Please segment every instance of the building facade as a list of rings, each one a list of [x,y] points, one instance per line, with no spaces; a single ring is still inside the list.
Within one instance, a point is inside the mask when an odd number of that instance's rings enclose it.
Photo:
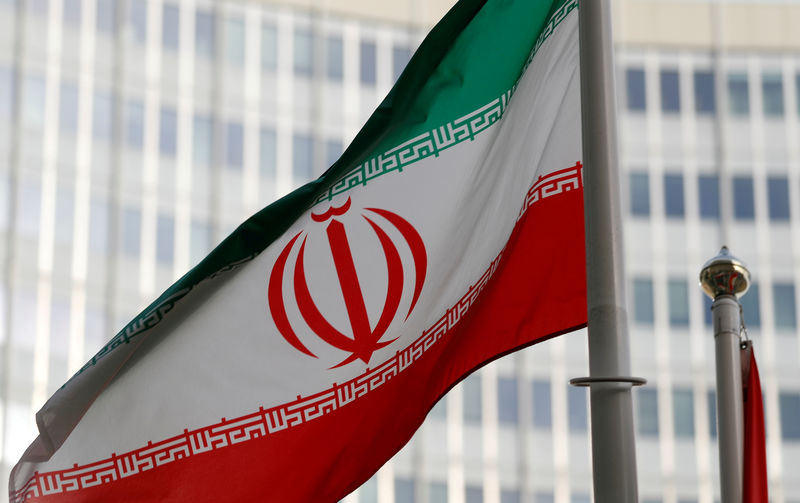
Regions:
[[[36,434],[34,414],[45,400],[113,334],[254,211],[319,174],[336,159],[389,89],[426,33],[452,2],[411,0],[392,2],[287,0],[283,2],[176,0],[0,0],[0,264],[0,490],[6,491],[7,473]],[[764,390],[771,499],[777,503],[800,503],[800,390],[800,344],[797,321],[800,274],[800,2],[618,0],[614,2],[621,165],[633,374],[648,378],[649,385],[634,391],[641,501],[671,503],[719,501],[712,339],[708,303],[696,285],[699,268],[725,244],[750,267],[755,282],[743,300],[746,325],[758,356]],[[441,400],[411,442],[346,502],[381,503],[579,503],[592,501],[588,398],[585,389],[569,387],[568,380],[588,373],[586,333],[579,330],[502,359],[473,374]]]

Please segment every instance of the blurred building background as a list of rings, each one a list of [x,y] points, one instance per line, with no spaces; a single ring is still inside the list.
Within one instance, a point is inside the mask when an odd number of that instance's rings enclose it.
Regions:
[[[335,160],[391,86],[426,33],[451,4],[451,0],[286,0],[282,2],[185,0],[0,0],[0,371],[0,492],[6,493],[7,473],[36,434],[34,415],[43,402],[115,332],[254,211],[317,175]],[[719,501],[712,338],[708,305],[695,282],[701,266],[725,244],[750,267],[755,282],[743,300],[747,326],[759,359],[764,390],[771,500],[776,503],[800,503],[800,352],[797,286],[800,282],[800,1],[614,0],[631,346],[634,374],[648,378],[649,386],[634,391],[641,501],[651,503],[713,503]],[[500,360],[469,377],[435,407],[413,441],[347,501],[351,503],[582,503],[592,501],[587,392],[566,383],[589,372],[585,332],[581,330]]]

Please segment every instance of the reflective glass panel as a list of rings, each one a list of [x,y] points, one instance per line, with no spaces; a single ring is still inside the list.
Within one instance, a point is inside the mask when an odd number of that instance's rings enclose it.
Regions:
[[[627,108],[631,111],[644,111],[646,108],[645,73],[642,68],[628,68],[625,75],[627,96]]]
[[[677,70],[661,70],[660,74],[661,94],[661,99],[662,111],[666,113],[676,113],[680,111],[680,98],[679,75]]]
[[[716,111],[716,104],[714,80],[714,73],[711,71],[695,71],[694,76],[695,108],[696,113],[701,114],[714,114]]]
[[[360,80],[362,84],[373,85],[376,83],[376,46],[374,42],[365,40],[360,42]]]

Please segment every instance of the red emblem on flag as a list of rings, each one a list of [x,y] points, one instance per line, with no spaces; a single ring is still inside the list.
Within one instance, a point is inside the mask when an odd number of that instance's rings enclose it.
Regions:
[[[271,272],[268,289],[269,306],[275,324],[284,339],[299,351],[313,357],[317,357],[299,338],[288,317],[283,292],[284,278],[289,257],[297,242],[300,242],[292,274],[294,296],[299,311],[309,331],[328,344],[351,355],[333,367],[339,367],[359,359],[367,364],[374,352],[392,343],[397,339],[382,340],[397,314],[404,292],[404,264],[397,246],[385,228],[389,225],[396,230],[410,253],[413,261],[415,279],[410,305],[405,319],[411,314],[420,296],[427,268],[427,256],[423,242],[417,230],[407,221],[393,212],[376,208],[364,208],[368,214],[361,214],[377,237],[385,259],[387,275],[385,300],[378,321],[373,327],[370,322],[367,308],[345,226],[337,217],[345,215],[350,208],[352,202],[349,198],[342,206],[330,208],[321,214],[311,214],[312,220],[321,224],[330,220],[325,230],[350,326],[348,331],[341,331],[325,318],[313,300],[306,276],[304,260],[308,236],[304,230],[295,235],[281,252]]]

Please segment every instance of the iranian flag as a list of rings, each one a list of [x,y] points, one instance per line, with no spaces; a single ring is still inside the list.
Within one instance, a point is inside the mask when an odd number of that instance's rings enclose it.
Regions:
[[[497,357],[587,324],[579,93],[577,0],[462,0],[432,30],[395,86],[339,160],[324,175],[255,214],[114,337],[42,407],[36,417],[40,433],[13,470],[10,480],[10,501],[336,501],[358,487],[407,442],[436,402],[466,375]]]

